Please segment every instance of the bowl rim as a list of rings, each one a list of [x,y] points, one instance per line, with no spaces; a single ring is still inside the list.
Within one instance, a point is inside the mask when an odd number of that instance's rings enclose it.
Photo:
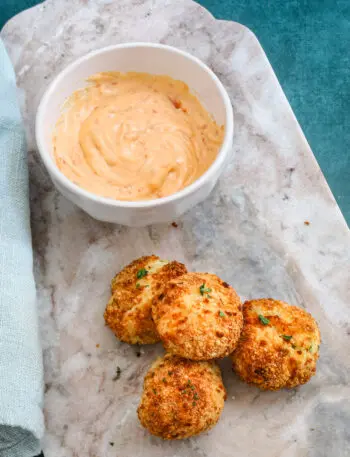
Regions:
[[[213,175],[224,165],[228,151],[231,149],[234,127],[233,111],[229,95],[220,80],[212,70],[203,62],[198,58],[185,51],[172,46],[157,43],[137,42],[127,42],[97,49],[75,60],[66,66],[62,71],[57,74],[44,93],[41,99],[37,110],[35,122],[35,133],[36,141],[40,156],[49,172],[60,184],[71,192],[96,203],[118,208],[150,208],[160,206],[184,198],[198,189]],[[215,160],[210,166],[201,176],[188,186],[168,196],[150,200],[124,201],[98,195],[86,190],[73,182],[62,173],[57,166],[53,158],[44,145],[42,127],[47,104],[59,81],[82,63],[97,55],[104,54],[117,49],[130,48],[136,47],[160,48],[172,53],[178,54],[194,62],[208,73],[218,88],[225,107],[225,132],[224,139]]]

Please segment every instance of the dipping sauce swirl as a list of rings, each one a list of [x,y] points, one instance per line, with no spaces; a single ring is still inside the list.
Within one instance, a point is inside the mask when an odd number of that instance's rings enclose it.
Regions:
[[[193,182],[205,172],[216,158],[224,137],[224,128],[217,125],[199,101],[189,90],[186,84],[168,77],[141,73],[128,73],[107,72],[94,75],[88,79],[89,85],[71,95],[65,104],[54,131],[53,139],[54,155],[58,168],[72,181],[81,187],[97,195],[125,201],[150,200],[170,195],[184,188]]]

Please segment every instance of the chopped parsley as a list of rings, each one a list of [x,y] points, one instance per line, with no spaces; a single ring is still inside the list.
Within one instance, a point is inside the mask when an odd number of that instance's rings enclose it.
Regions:
[[[220,309],[219,314],[219,316],[222,317],[226,317],[226,314],[222,311]]]
[[[141,287],[140,283],[136,283],[136,287],[137,289]]]
[[[211,292],[213,290],[210,288],[206,288],[204,283],[200,286],[199,290],[201,295],[204,295],[206,292],[207,294]]]
[[[168,371],[168,375],[170,376],[174,373],[172,371]]]
[[[290,341],[292,337],[291,335],[281,335],[282,338],[286,341]]]
[[[166,378],[164,378],[163,377],[162,382],[166,384],[167,382]]]
[[[194,393],[194,398],[193,396],[194,400],[198,400],[199,398],[198,394],[196,393]]]
[[[312,352],[313,348],[313,344],[312,343],[308,349],[309,352]]]
[[[145,268],[141,268],[143,269],[138,270],[136,277],[137,275],[137,279],[140,279],[144,277],[148,274],[148,272]]]
[[[156,389],[153,389],[154,394],[158,394],[157,393]]]
[[[268,325],[270,322],[270,320],[262,315],[260,314],[258,315],[259,319],[263,325]]]
[[[196,406],[197,403],[194,401],[192,402],[192,406]]]
[[[193,390],[195,389],[195,387],[192,383],[190,379],[188,379],[187,386],[189,388]]]

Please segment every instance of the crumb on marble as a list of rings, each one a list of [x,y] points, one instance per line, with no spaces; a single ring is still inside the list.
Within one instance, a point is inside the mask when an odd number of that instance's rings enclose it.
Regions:
[[[178,228],[178,224],[176,222],[172,222],[172,224],[171,224],[174,228]]]
[[[310,222],[308,221],[304,221],[304,225],[309,226],[310,224]]]
[[[111,446],[114,446],[114,442],[109,442],[110,447]]]
[[[120,379],[121,375],[121,370],[119,366],[117,366],[115,374],[113,378],[111,379],[114,381],[118,381],[116,380]]]
[[[101,345],[97,343],[96,346],[96,348],[99,348],[100,346]]]

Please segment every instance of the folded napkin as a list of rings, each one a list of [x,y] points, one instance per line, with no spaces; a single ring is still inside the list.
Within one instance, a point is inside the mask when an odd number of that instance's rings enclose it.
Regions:
[[[0,39],[0,457],[32,457],[40,452],[40,439],[43,433],[42,394],[42,357],[38,334],[38,330],[35,286],[32,265],[32,253],[28,191],[27,159],[22,122],[16,96],[16,86],[15,77],[10,60]]]

